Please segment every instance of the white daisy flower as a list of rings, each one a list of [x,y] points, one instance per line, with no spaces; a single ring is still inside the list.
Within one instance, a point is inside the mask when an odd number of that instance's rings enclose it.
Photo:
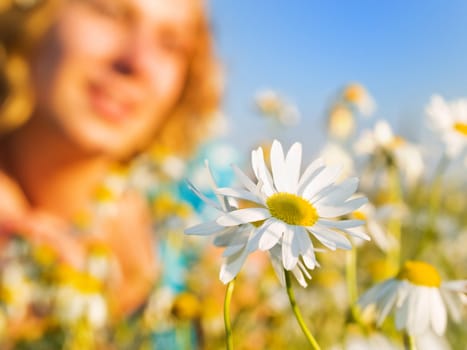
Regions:
[[[226,248],[223,253],[224,261],[221,267],[219,279],[224,283],[230,282],[239,272],[249,254],[258,249],[258,239],[253,239],[253,233],[256,227],[249,223],[234,225],[227,227],[220,225],[214,220],[195,225],[185,230],[185,233],[189,235],[215,235],[213,243],[217,246]],[[237,205],[232,199],[217,193],[217,202],[207,197],[192,184],[188,182],[189,186],[194,193],[207,204],[223,214],[237,210]],[[207,178],[211,184],[214,191],[218,188],[207,163],[208,174]]]
[[[365,87],[360,84],[356,83],[351,83],[344,88],[342,95],[345,101],[354,105],[362,115],[367,117],[374,113],[376,106],[373,98],[365,88]]]
[[[462,303],[461,294],[467,292],[467,280],[443,282],[437,270],[430,264],[418,261],[407,261],[397,276],[381,283],[368,290],[360,299],[358,303],[364,309],[370,306],[375,306],[378,315],[377,324],[380,325],[394,307],[396,328],[400,330],[405,329],[409,335],[414,336],[420,335],[430,330],[439,335],[444,335],[447,323],[447,309],[454,321],[459,322],[461,318]]]
[[[351,216],[352,219],[357,219],[365,221],[364,232],[368,234],[379,248],[384,252],[387,252],[392,249],[397,245],[396,239],[387,233],[386,227],[390,219],[393,219],[396,215],[401,218],[401,210],[397,208],[397,206],[393,204],[388,204],[377,208],[372,204],[369,201],[358,210],[353,212]],[[356,229],[351,228],[351,231]]]
[[[453,157],[458,156],[467,144],[467,99],[460,99],[452,101],[448,103],[440,95],[433,95],[426,109],[426,112],[431,122],[434,129],[440,132],[443,142],[446,144],[448,156]]]
[[[302,149],[300,143],[295,143],[285,157],[281,143],[273,141],[270,155],[272,174],[266,166],[262,148],[252,151],[252,165],[255,176],[258,181],[256,184],[240,170],[236,169],[237,176],[246,189],[221,188],[216,192],[251,202],[251,207],[227,212],[216,220],[217,224],[226,228],[254,222],[258,227],[250,239],[258,244],[260,250],[269,251],[278,244],[281,248],[281,259],[283,267],[288,270],[292,270],[298,265],[301,256],[305,267],[312,270],[317,264],[310,234],[331,250],[340,249],[351,249],[351,242],[339,233],[344,232],[363,239],[370,239],[365,233],[348,231],[348,229],[363,225],[363,220],[335,220],[337,217],[348,214],[357,209],[368,200],[364,197],[349,199],[357,189],[358,183],[357,178],[350,178],[339,184],[334,184],[341,172],[339,167],[326,167],[320,158],[311,163],[300,177],[300,172]]]
[[[342,167],[341,178],[343,179],[348,177],[355,173],[355,166],[354,161],[351,154],[344,147],[337,143],[333,142],[328,142],[323,148],[319,156],[329,165],[338,165]]]
[[[330,110],[328,114],[327,126],[329,134],[333,137],[342,140],[348,139],[350,135],[352,135],[355,130],[356,125],[354,116],[350,108],[345,105],[341,103],[336,103]]]
[[[255,98],[254,98],[256,106],[261,113],[272,118],[281,124],[285,126],[290,126],[294,125],[298,123],[300,119],[300,112],[296,105],[288,101],[276,91],[268,89],[262,90],[256,94]]]
[[[346,338],[344,347],[341,349],[350,350],[372,350],[376,349],[381,350],[399,350],[403,349],[388,338],[381,334],[377,333],[361,334],[355,333],[353,334],[349,334]]]
[[[386,121],[380,120],[375,125],[373,130],[364,130],[361,136],[354,145],[354,149],[357,155],[366,156],[370,156],[371,163],[375,169],[380,169],[393,163],[397,165],[408,184],[412,185],[417,182],[423,173],[424,168],[424,164],[420,149],[400,136],[394,134],[391,127]],[[370,173],[369,183],[374,183],[375,174]],[[385,174],[378,174],[380,177]]]

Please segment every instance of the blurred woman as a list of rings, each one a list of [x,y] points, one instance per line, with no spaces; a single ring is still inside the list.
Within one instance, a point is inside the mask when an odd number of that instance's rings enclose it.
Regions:
[[[91,344],[113,343],[115,335],[95,339],[95,332],[84,332],[80,339],[66,336],[66,328],[91,329],[90,325],[107,328],[147,305],[147,300],[164,267],[155,247],[151,206],[161,198],[159,188],[174,184],[181,177],[175,170],[191,154],[205,132],[219,100],[219,80],[202,0],[50,0],[1,2],[0,11],[0,235],[0,249],[2,258],[0,299],[4,328],[9,333],[5,344],[40,338],[46,332],[53,333],[64,324],[59,333],[63,344],[83,344],[84,338]],[[158,174],[159,184],[141,185],[145,180],[142,168]],[[68,311],[67,306],[76,304],[81,303]]]

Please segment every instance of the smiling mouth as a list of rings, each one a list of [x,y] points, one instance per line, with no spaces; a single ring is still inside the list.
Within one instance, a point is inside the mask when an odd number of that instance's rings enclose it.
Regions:
[[[131,104],[123,100],[114,94],[111,89],[109,89],[99,84],[89,84],[88,94],[91,107],[95,113],[108,122],[117,123],[122,123],[130,119],[132,109]]]

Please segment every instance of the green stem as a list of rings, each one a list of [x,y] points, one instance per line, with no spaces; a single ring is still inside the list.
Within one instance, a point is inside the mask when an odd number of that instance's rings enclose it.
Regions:
[[[357,306],[358,292],[357,269],[357,249],[353,246],[351,250],[346,252],[346,279],[348,296],[349,300],[350,310],[354,321],[363,328],[363,324],[360,316],[360,312]]]
[[[397,243],[395,247],[388,253],[388,258],[392,260],[394,266],[399,267],[401,263],[401,249],[402,245],[401,224],[400,218],[396,217],[391,219],[388,223],[388,230],[392,235]],[[399,171],[396,166],[392,165],[389,169],[390,202],[397,205],[400,205],[402,201],[402,188]]]
[[[412,336],[406,333],[404,333],[404,346],[406,350],[417,350],[416,344],[415,342],[415,338]]]
[[[357,259],[356,252],[356,248],[352,245],[352,249],[346,252],[346,278],[349,303],[352,307],[356,303],[358,294],[357,287],[357,282],[356,259]]]
[[[295,316],[303,332],[310,344],[314,350],[321,350],[319,345],[307,327],[296,303],[295,296],[292,288],[291,279],[291,272],[285,269],[284,269],[286,285],[286,288],[290,303]]]
[[[435,222],[435,217],[439,208],[441,191],[442,178],[449,162],[449,158],[445,155],[443,155],[439,162],[435,171],[431,186],[431,190],[429,202],[429,228],[434,230]]]
[[[234,278],[233,280],[229,282],[227,286],[226,291],[224,302],[224,321],[226,337],[226,349],[228,350],[232,350],[233,348],[232,330],[230,318],[230,306],[234,288],[234,284],[235,280]]]
[[[428,220],[426,228],[422,231],[425,236],[423,240],[420,240],[420,243],[413,257],[417,257],[420,255],[426,250],[430,243],[436,240],[437,233],[436,226],[436,217],[438,214],[441,196],[441,189],[443,177],[445,171],[449,163],[449,159],[444,153],[437,166],[433,176],[433,179],[430,186],[430,193],[428,197]]]

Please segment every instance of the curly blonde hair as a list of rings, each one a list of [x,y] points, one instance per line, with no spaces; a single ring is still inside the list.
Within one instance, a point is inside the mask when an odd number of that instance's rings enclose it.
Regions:
[[[19,126],[27,120],[34,108],[34,94],[30,81],[30,70],[28,61],[33,53],[36,46],[51,24],[59,0],[40,0],[30,1],[0,0],[0,133],[5,133]],[[158,132],[151,146],[162,147],[180,155],[188,155],[204,137],[208,124],[215,115],[219,104],[221,93],[221,84],[219,64],[212,46],[212,38],[208,22],[204,11],[199,11],[197,28],[198,32],[194,53],[190,58],[188,72],[184,87],[179,102],[166,122]]]

